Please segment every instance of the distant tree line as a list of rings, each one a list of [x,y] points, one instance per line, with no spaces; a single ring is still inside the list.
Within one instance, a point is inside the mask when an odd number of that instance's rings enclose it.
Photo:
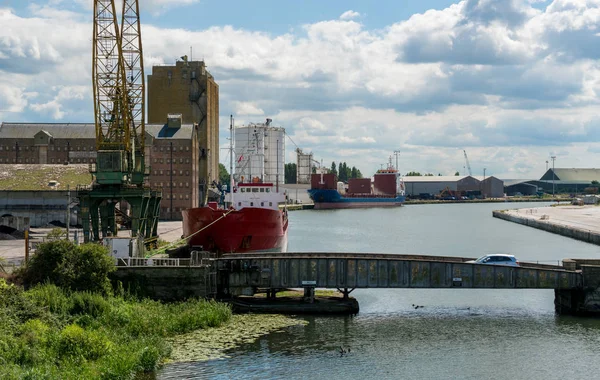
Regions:
[[[339,166],[336,166],[335,160],[331,165],[331,169],[330,172],[337,175],[339,181],[347,182],[348,179],[357,178],[363,178],[362,173],[354,166],[351,168],[344,162],[339,163]]]
[[[339,181],[344,181],[345,183],[348,179],[355,178],[363,178],[362,173],[354,166],[350,168],[345,162],[339,163],[339,167],[334,160],[331,166],[330,172],[336,174]],[[288,163],[284,165],[285,173],[285,183],[292,184],[296,184],[297,167],[296,163]],[[312,169],[312,174],[316,173],[316,169],[314,166]]]

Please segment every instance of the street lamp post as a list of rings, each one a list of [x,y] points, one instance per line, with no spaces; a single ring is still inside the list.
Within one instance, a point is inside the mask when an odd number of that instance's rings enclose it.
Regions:
[[[556,156],[551,156],[552,164],[553,164],[552,166],[553,174],[552,172],[553,177],[552,179],[553,191],[552,193],[554,198],[555,194],[555,172],[554,170],[555,166],[555,162]]]
[[[483,195],[485,198],[486,194],[486,187],[485,182],[486,168],[483,168],[483,184],[482,182],[484,193]]]

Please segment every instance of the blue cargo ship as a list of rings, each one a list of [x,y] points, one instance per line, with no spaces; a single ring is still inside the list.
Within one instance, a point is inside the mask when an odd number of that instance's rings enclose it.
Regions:
[[[405,200],[404,185],[397,170],[390,165],[387,169],[378,170],[375,174],[372,183],[370,178],[364,179],[350,179],[347,185],[337,181],[335,174],[329,173],[320,173],[311,175],[311,187],[308,191],[310,197],[313,201],[316,209],[337,209],[383,207],[395,207],[402,206]]]

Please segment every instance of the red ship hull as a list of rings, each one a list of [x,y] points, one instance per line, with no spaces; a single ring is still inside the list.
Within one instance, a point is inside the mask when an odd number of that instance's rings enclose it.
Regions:
[[[208,207],[202,207],[183,210],[183,234],[185,238],[193,234],[188,240],[189,246],[202,246],[204,250],[220,253],[238,253],[256,251],[274,251],[281,252],[287,250],[287,234],[288,222],[286,212],[261,208],[244,208],[240,210],[231,210],[215,209]]]

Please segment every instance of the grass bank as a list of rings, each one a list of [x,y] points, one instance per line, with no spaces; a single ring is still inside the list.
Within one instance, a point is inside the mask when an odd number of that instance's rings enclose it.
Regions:
[[[140,300],[123,295],[106,297],[88,292],[66,292],[53,285],[41,285],[25,291],[20,286],[10,285],[0,278],[0,379],[40,378],[83,379],[117,379],[132,378],[136,373],[155,370],[171,353],[169,338],[201,329],[219,326],[231,320],[231,310],[227,305],[211,301],[194,300],[183,303],[166,304],[149,300]]]

